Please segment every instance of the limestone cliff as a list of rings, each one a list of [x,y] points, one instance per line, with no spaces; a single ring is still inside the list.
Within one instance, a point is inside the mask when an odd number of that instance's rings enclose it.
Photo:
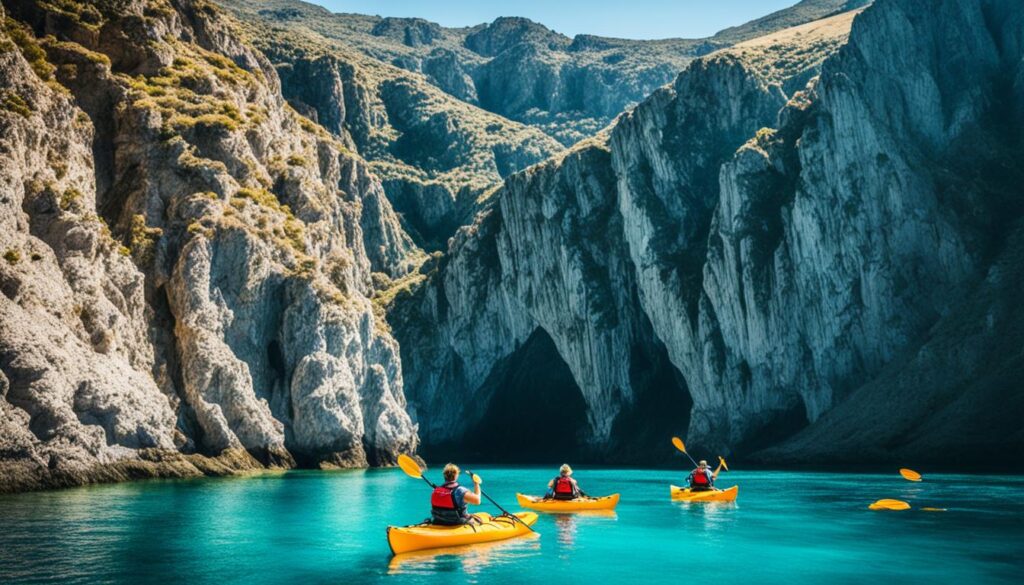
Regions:
[[[422,256],[400,226],[379,182],[345,145],[286,106],[274,68],[238,38],[235,24],[203,0],[81,3],[3,2],[7,13],[0,39],[0,140],[2,161],[0,295],[0,491],[157,475],[189,475],[300,463],[347,466],[391,462],[398,451],[415,450],[418,435],[406,412],[397,344],[373,310],[373,273],[401,278]]]
[[[371,170],[381,178],[389,200],[403,219],[403,225],[419,245],[430,250],[442,249],[457,228],[472,221],[477,199],[512,173],[541,161],[562,150],[562,145],[542,132],[477,107],[475,87],[452,52],[438,47],[413,72],[394,62],[376,59],[353,47],[355,40],[313,27],[286,26],[277,13],[263,3],[226,2],[246,22],[246,37],[272,62],[280,75],[284,97],[298,110],[324,126],[370,162]],[[440,27],[421,21],[399,27],[400,19],[384,19],[373,28],[370,38],[389,38],[396,28],[409,31],[412,47],[432,45]],[[434,83],[438,77],[445,79],[444,91]]]
[[[614,423],[637,401],[637,385],[629,381],[630,347],[663,348],[678,384],[662,384],[670,395],[684,389],[686,410],[657,409],[646,422],[677,428],[703,449],[746,455],[808,429],[761,459],[769,462],[823,452],[845,461],[889,459],[899,453],[937,460],[933,450],[957,439],[942,434],[943,427],[965,434],[992,453],[1008,454],[1018,438],[1021,403],[1008,374],[964,387],[951,381],[992,366],[1018,372],[1011,354],[999,355],[1000,317],[1015,318],[1004,302],[963,308],[973,290],[991,300],[1017,282],[1006,267],[1016,250],[1006,241],[1020,215],[1022,17],[1011,0],[948,1],[880,0],[854,18],[855,11],[747,42],[696,61],[671,84],[619,119],[609,138],[507,180],[491,210],[458,236],[422,290],[397,303],[394,313],[413,405],[427,443],[445,439],[426,427],[424,412],[450,426],[466,415],[446,409],[435,388],[487,402],[489,378],[524,349],[538,328],[551,338],[558,359],[571,373],[588,424],[587,446],[606,451],[624,436]],[[1001,415],[954,421],[956,408],[968,395],[1009,409]],[[964,355],[948,346],[990,310],[981,348]],[[837,437],[867,423],[875,404],[902,405],[883,418],[891,427],[875,434]],[[402,331],[410,310],[433,319],[441,333],[434,337]],[[913,372],[938,367],[934,385],[909,392],[910,379],[891,370],[899,364]],[[599,232],[575,239],[586,210],[604,213]],[[501,342],[480,343],[479,330],[501,331]],[[550,177],[567,173],[577,178],[570,188]],[[586,252],[597,244],[602,251],[596,264]],[[906,357],[923,342],[921,358]]]
[[[570,397],[577,392],[586,417],[569,444],[596,458],[629,460],[643,442],[685,427],[690,401],[681,377],[671,367],[662,337],[652,328],[661,318],[638,279],[660,278],[660,270],[646,259],[632,257],[628,237],[645,229],[652,249],[685,266],[683,247],[704,238],[717,195],[716,170],[757,128],[772,123],[786,99],[779,84],[771,81],[739,52],[715,55],[697,61],[670,87],[660,90],[620,121],[611,133],[577,145],[569,153],[509,178],[471,228],[463,229],[452,242],[448,253],[415,296],[398,300],[390,318],[400,338],[411,406],[426,444],[447,444],[472,431],[491,403],[511,391],[504,369],[522,353],[537,353],[531,341],[540,331],[571,375]],[[661,214],[658,237],[649,233],[655,228],[626,224],[637,221],[619,198],[630,187],[657,185],[659,190],[635,205]],[[519,405],[523,421],[536,417],[538,407],[528,403]],[[689,266],[700,266],[701,254],[695,252]],[[693,225],[694,235],[679,230],[678,225]],[[667,303],[675,308],[681,299],[673,294]],[[781,53],[789,45],[779,42],[774,50]],[[623,439],[626,431],[644,436]],[[815,68],[820,60],[811,60],[804,67]],[[822,57],[833,46],[817,50]],[[852,13],[842,18],[848,28]]]
[[[656,405],[682,408],[685,397],[668,370],[668,363],[640,310],[631,262],[623,246],[610,246],[606,236],[622,232],[621,216],[617,213],[610,153],[605,143],[581,144],[564,156],[511,177],[472,226],[460,231],[440,266],[429,266],[429,282],[415,297],[399,300],[391,319],[398,331],[413,413],[426,443],[477,456],[504,450],[507,456],[536,456],[535,447],[621,459],[635,454],[639,442],[615,443],[613,428],[641,424],[641,416],[633,408],[639,403]],[[521,358],[528,353],[543,361],[546,352],[562,356],[551,368],[565,367],[567,388],[548,383],[553,370],[536,375],[549,393],[515,382],[521,371],[539,367],[537,360]],[[551,418],[562,430],[564,442],[553,445],[542,439],[559,431],[548,423]],[[495,435],[494,425],[515,431],[515,442]],[[587,415],[581,418],[567,408],[577,402]],[[494,410],[493,403],[513,402],[511,410]],[[642,432],[656,435],[657,424]]]

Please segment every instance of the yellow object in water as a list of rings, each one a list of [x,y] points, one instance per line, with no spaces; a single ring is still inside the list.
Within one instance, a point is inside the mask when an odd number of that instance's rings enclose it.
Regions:
[[[909,503],[900,500],[890,499],[881,499],[867,506],[871,510],[893,510],[897,511],[910,509],[911,507]]]
[[[492,516],[486,513],[475,513],[482,523],[473,525],[443,526],[426,523],[402,527],[388,526],[387,531],[388,542],[393,554],[399,554],[412,551],[497,541],[511,538],[525,534],[531,530],[527,527],[537,522],[537,514],[532,512],[522,512],[515,514],[521,522],[507,516]]]
[[[717,489],[701,491],[693,491],[689,488],[685,488],[673,485],[670,485],[671,498],[675,500],[693,502],[731,502],[736,500],[738,493],[738,485],[722,490]]]
[[[899,472],[903,478],[909,481],[919,482],[923,480],[921,474],[913,470],[905,468],[900,468]]]
[[[579,498],[572,500],[564,500],[546,499],[536,496],[531,496],[517,493],[516,495],[519,505],[525,508],[546,512],[562,513],[582,511],[605,510],[613,510],[619,501],[621,495],[613,494],[608,496],[592,498],[588,497]]]

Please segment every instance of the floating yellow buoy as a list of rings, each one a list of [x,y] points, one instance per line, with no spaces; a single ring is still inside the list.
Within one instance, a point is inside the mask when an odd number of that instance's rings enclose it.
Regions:
[[[892,510],[896,511],[903,510],[907,510],[911,508],[910,504],[901,500],[889,499],[880,499],[867,507],[871,510]]]
[[[904,468],[900,468],[899,472],[904,479],[911,481],[918,482],[922,480],[921,474],[917,472],[910,469]]]

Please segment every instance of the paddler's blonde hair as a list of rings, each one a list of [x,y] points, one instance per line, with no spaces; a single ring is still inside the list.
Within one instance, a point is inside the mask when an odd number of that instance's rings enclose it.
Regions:
[[[446,482],[455,481],[458,477],[460,473],[460,468],[456,465],[452,463],[448,463],[443,470],[443,475]]]
[[[562,464],[559,470],[560,471],[560,475],[564,476],[568,476],[572,474],[573,472],[571,467],[567,464]]]

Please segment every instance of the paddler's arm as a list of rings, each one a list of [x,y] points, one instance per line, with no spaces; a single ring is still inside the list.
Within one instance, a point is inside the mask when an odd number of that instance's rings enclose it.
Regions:
[[[464,495],[464,499],[467,504],[477,505],[481,504],[481,491],[480,484],[474,481],[474,491],[467,491]]]
[[[720,462],[719,466],[718,466],[714,471],[712,475],[712,480],[717,480],[717,478],[722,467]]]

